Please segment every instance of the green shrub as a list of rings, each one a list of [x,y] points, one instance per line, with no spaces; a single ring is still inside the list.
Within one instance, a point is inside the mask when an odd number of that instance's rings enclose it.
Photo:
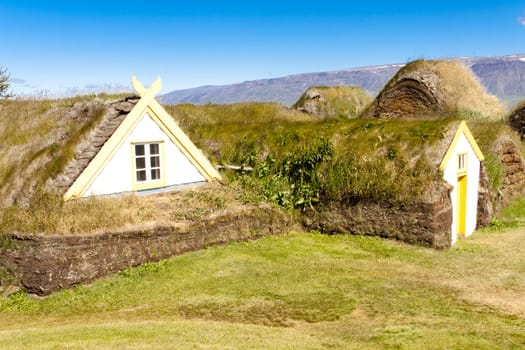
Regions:
[[[322,139],[308,147],[288,154],[278,161],[272,154],[261,160],[255,153],[250,153],[254,170],[253,174],[249,175],[244,174],[240,176],[240,180],[244,187],[259,194],[253,197],[268,200],[287,208],[303,208],[310,207],[319,200],[322,184],[319,175],[321,165],[330,161],[334,151],[333,146],[328,140]]]

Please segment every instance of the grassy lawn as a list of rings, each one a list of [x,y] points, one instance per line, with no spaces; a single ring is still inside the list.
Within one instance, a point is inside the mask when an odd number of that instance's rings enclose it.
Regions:
[[[0,300],[0,348],[15,349],[323,349],[517,349],[525,347],[525,228],[507,230],[478,232],[471,238],[462,240],[450,250],[438,251],[370,237],[338,236],[298,233],[212,248],[128,270],[90,285],[62,291],[39,301],[21,293]]]

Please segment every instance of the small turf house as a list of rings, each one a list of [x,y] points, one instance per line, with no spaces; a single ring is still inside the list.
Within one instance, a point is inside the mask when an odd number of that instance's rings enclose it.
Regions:
[[[437,61],[417,60],[402,67],[389,81],[361,116],[365,118],[384,120],[421,122],[426,121],[433,123],[447,125],[447,132],[440,142],[426,144],[416,143],[411,145],[431,156],[433,166],[449,188],[446,200],[440,191],[441,204],[451,208],[431,211],[435,221],[427,225],[436,233],[446,231],[448,241],[442,236],[431,245],[445,247],[455,243],[459,235],[470,236],[478,225],[486,225],[492,214],[492,198],[488,184],[489,180],[480,163],[485,158],[465,122],[447,121],[448,118],[468,119],[474,117],[480,121],[498,120],[504,114],[504,109],[495,96],[488,94],[469,69],[456,61]],[[489,152],[495,151],[494,146],[486,147],[498,138],[493,135],[487,135],[482,124],[478,122],[471,125],[484,134],[484,151]],[[411,156],[418,158],[417,152]],[[448,212],[446,216],[440,214]]]
[[[161,81],[159,77],[148,90],[133,76],[132,85],[140,98],[115,129],[107,138],[97,152],[63,195],[65,200],[89,196],[114,194],[119,193],[172,188],[182,185],[204,182],[220,178],[219,174],[209,161],[191,141],[161,105],[154,98],[155,94],[159,92],[161,87]]]
[[[362,119],[350,121],[332,137],[335,149],[333,159],[328,167],[322,170],[321,181],[325,181],[322,203],[316,210],[307,211],[310,228],[325,232],[344,233],[385,237],[439,248],[447,248],[456,243],[458,237],[471,235],[480,224],[484,224],[491,207],[488,189],[488,180],[481,163],[484,157],[466,122],[453,119],[437,121]],[[338,185],[337,191],[330,192],[333,182]]]
[[[443,178],[447,183],[451,185],[450,196],[452,208],[451,245],[456,242],[458,235],[469,236],[474,232],[477,226],[478,194],[479,190],[481,163],[484,159],[479,147],[476,142],[464,120],[460,125],[440,165],[439,170],[443,172]]]

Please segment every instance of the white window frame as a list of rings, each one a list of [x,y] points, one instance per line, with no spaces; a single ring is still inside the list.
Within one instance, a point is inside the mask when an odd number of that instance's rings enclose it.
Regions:
[[[458,173],[466,173],[468,169],[468,158],[467,153],[460,153],[462,154],[458,154],[457,161],[458,169]]]
[[[163,141],[151,141],[146,142],[135,142],[131,144],[132,153],[133,171],[132,175],[134,187],[134,190],[138,190],[159,187],[165,183],[164,160],[164,145]],[[137,159],[144,158],[144,168],[137,168]],[[144,155],[137,155],[137,146],[144,146]],[[154,154],[151,153],[151,145],[158,145],[158,153]],[[158,166],[152,166],[152,160],[155,156],[158,158]],[[157,170],[159,174],[159,178],[155,180],[152,176],[152,172]],[[143,180],[138,177],[140,171],[145,172],[146,178]]]

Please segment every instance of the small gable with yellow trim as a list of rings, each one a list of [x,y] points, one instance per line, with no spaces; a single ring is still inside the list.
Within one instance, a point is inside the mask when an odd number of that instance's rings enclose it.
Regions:
[[[154,98],[155,94],[159,92],[161,87],[161,81],[159,77],[148,90],[133,77],[133,86],[135,90],[141,97],[126,117],[107,140],[99,151],[69,188],[64,196],[65,200],[89,196],[148,190],[167,189],[183,185],[199,183],[221,178],[218,172],[204,155],[191,141],[167,112]]]
[[[484,159],[484,157],[472,134],[464,121],[459,126],[451,143],[445,155],[442,160],[439,168],[443,174],[443,178],[450,186],[450,197],[452,208],[451,243],[454,244],[459,236],[469,236],[476,230],[477,223],[478,198],[480,177],[481,163]]]

